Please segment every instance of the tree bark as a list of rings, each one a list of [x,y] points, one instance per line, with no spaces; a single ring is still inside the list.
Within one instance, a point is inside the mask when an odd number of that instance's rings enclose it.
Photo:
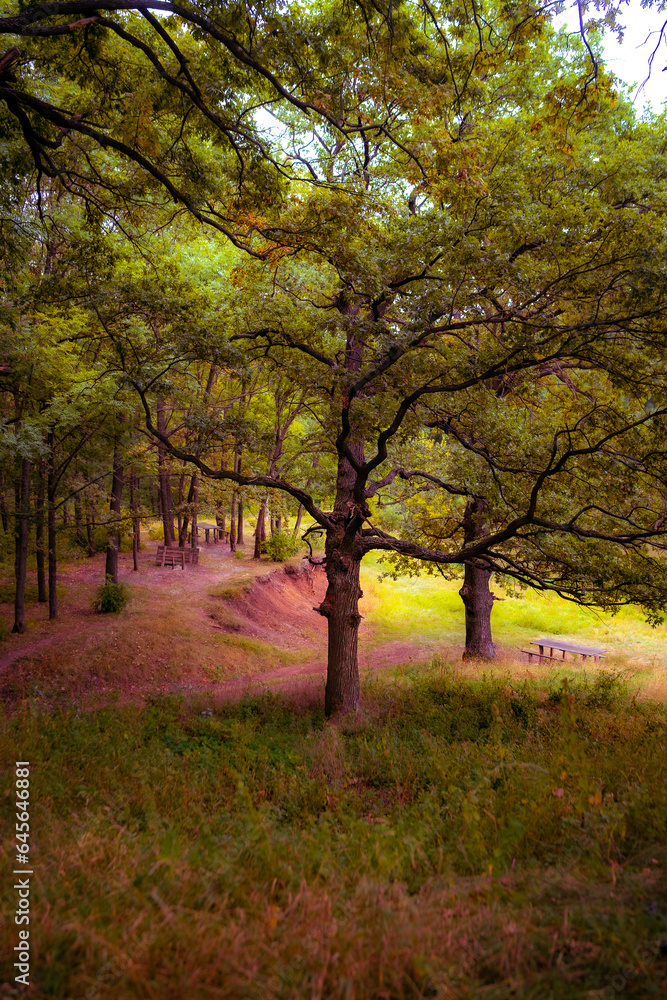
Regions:
[[[75,534],[77,543],[83,548],[86,546],[86,539],[84,536],[82,528],[82,515],[80,494],[76,493],[74,499],[74,512]]]
[[[192,478],[193,506],[192,515],[191,538],[191,547],[194,551],[197,547],[197,535],[198,513],[198,475],[195,473]]]
[[[0,517],[5,535],[9,529],[9,522],[6,502],[4,492],[4,480],[2,471],[0,471]]]
[[[491,623],[491,614],[495,596],[490,590],[489,584],[491,572],[478,562],[465,563],[464,574],[464,583],[459,592],[465,606],[465,618],[466,638],[463,659],[493,659],[495,655],[495,647],[492,640]],[[471,544],[483,535],[483,523],[486,507],[483,500],[468,501],[465,511],[463,522],[465,544]]]
[[[354,536],[350,542],[342,531],[328,531],[325,548],[328,587],[324,600],[317,610],[328,619],[328,664],[325,694],[325,716],[329,716],[358,709],[360,689],[358,665],[358,631],[361,618],[358,608],[358,602],[362,595],[359,578],[362,553],[358,550]]]
[[[293,539],[297,537],[301,524],[303,509],[303,505],[299,504],[296,520],[292,534]]]
[[[178,492],[177,531],[178,529],[179,547],[181,544],[183,515],[182,508],[184,497],[185,470],[179,475]]]
[[[130,504],[133,515],[133,571],[138,571],[138,555],[140,547],[140,519],[137,515],[138,509],[139,476],[135,475],[134,469],[131,469],[129,477],[130,489]]]
[[[44,462],[42,458],[38,466],[38,474],[37,493],[35,511],[36,537],[36,551],[38,594],[38,601],[45,604],[48,600],[48,596],[46,583],[45,564],[44,533],[45,478]]]
[[[114,442],[112,485],[110,504],[110,513],[120,520],[123,480],[123,472],[120,448],[120,429],[115,437]],[[118,583],[118,559],[120,548],[120,525],[118,520],[115,527],[112,526],[109,533],[106,556],[106,565],[105,572],[107,577],[111,578],[113,583]]]
[[[88,554],[89,557],[93,557],[95,554],[94,531],[93,533],[94,525],[91,519],[91,515],[89,515],[86,525],[87,544]]]
[[[230,508],[230,532],[229,536],[230,548],[230,552],[234,552],[236,549],[236,527],[237,501],[236,492],[233,490]]]
[[[328,619],[328,658],[325,697],[325,713],[327,717],[356,710],[359,704],[358,633],[361,616],[358,609],[358,602],[362,595],[360,587],[360,568],[364,550],[360,533],[367,510],[365,499],[359,504],[355,497],[357,474],[345,455],[339,455],[337,476],[336,495],[332,516],[335,526],[327,530],[325,545],[325,563],[328,585],[324,600],[317,610]],[[364,461],[363,437],[353,434],[347,439],[347,446],[354,460],[361,466]]]
[[[161,514],[163,522],[164,540],[166,545],[173,545],[175,541],[173,507],[172,503],[170,479],[166,461],[166,449],[162,443],[158,441],[158,472],[161,502]],[[166,422],[165,404],[163,399],[157,399],[157,426],[160,433],[166,435]]]
[[[239,494],[237,507],[238,511],[238,520],[237,535],[236,539],[237,545],[244,545],[243,504],[243,498],[241,494]],[[241,456],[239,453],[237,461],[237,472],[241,473]]]
[[[12,633],[25,633],[25,592],[27,573],[27,560],[29,525],[30,477],[31,463],[24,457],[21,462],[21,470],[15,484],[15,578],[16,582],[15,601],[15,617]]]
[[[267,499],[265,496],[260,503],[259,512],[256,527],[254,534],[254,549],[253,558],[259,560],[261,557],[261,548],[265,522]]]
[[[49,608],[49,619],[54,620],[58,617],[57,596],[57,550],[55,494],[57,486],[57,481],[55,471],[54,438],[52,430],[48,435],[49,453],[47,475],[47,533],[48,555],[48,586]]]

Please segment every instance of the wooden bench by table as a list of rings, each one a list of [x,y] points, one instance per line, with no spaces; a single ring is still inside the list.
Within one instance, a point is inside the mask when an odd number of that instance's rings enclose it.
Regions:
[[[156,559],[156,565],[165,566],[171,566],[172,570],[178,564],[183,570],[186,563],[195,565],[198,564],[198,559],[199,549],[190,547],[169,546],[162,544],[157,546]]]
[[[576,656],[580,656],[584,659],[591,657],[597,662],[607,654],[606,650],[582,645],[553,638],[542,638],[531,641],[531,645],[537,646],[539,650],[521,649],[520,651],[528,655],[528,663],[532,662],[533,656],[540,660],[554,660],[564,662],[568,652]],[[554,650],[560,652],[561,656],[554,656]],[[546,649],[550,649],[550,654],[546,653]]]

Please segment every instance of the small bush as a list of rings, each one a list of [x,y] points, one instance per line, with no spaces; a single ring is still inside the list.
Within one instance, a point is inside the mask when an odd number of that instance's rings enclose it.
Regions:
[[[600,671],[587,693],[585,701],[588,707],[612,710],[628,698],[628,681],[621,673],[613,673],[609,671]]]
[[[120,583],[114,583],[110,577],[107,577],[105,583],[99,588],[96,598],[93,603],[94,610],[98,613],[118,613],[127,605],[129,598],[126,587]]]
[[[263,545],[263,549],[274,562],[284,562],[298,552],[300,547],[298,542],[285,532],[278,532],[271,537],[266,539]]]

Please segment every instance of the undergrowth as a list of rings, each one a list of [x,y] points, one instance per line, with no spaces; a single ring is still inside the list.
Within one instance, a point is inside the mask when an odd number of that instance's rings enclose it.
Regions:
[[[33,978],[37,997],[156,998],[358,998],[591,998],[623,981],[623,997],[663,996],[667,979],[667,922],[664,914],[667,805],[665,720],[659,707],[630,699],[619,676],[550,689],[498,680],[464,681],[438,664],[395,683],[366,682],[361,715],[330,724],[323,719],[320,693],[291,700],[270,694],[218,706],[203,696],[150,698],[143,707],[115,705],[86,714],[69,707],[47,715],[28,701],[1,723],[0,743],[8,796],[14,759],[31,761],[32,849],[35,871]],[[11,863],[10,798],[6,798],[5,870]],[[3,903],[14,897],[6,879]]]

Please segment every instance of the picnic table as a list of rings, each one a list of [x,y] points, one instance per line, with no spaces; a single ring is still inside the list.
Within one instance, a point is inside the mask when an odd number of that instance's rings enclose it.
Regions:
[[[219,525],[208,522],[197,522],[197,532],[201,529],[203,529],[205,533],[205,540],[207,545],[210,544],[210,540],[209,536],[210,532],[213,532],[213,540],[216,545],[218,541],[218,537],[225,539],[228,534],[228,532],[222,529]]]
[[[557,638],[543,637],[531,641],[530,645],[537,646],[539,650],[522,649],[521,651],[527,654],[529,664],[534,656],[540,660],[545,659],[564,661],[567,653],[580,656],[584,659],[591,657],[597,662],[608,654],[606,650],[565,641]],[[562,653],[561,657],[554,655],[554,650]],[[546,653],[546,649],[550,649],[550,654]]]

